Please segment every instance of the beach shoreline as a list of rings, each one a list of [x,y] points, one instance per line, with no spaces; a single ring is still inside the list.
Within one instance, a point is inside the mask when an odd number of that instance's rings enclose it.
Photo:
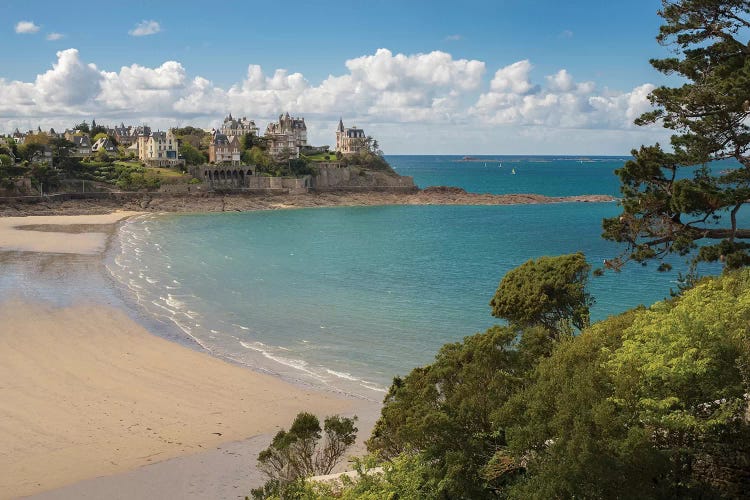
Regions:
[[[0,339],[0,397],[4,402],[0,414],[0,498],[13,498],[44,493],[41,498],[99,498],[106,490],[108,499],[129,496],[128,484],[142,484],[142,475],[154,474],[146,465],[160,462],[160,473],[144,495],[169,497],[189,483],[199,497],[207,492],[189,476],[199,470],[214,493],[232,491],[242,497],[263,480],[258,474],[244,466],[231,475],[226,473],[226,453],[217,450],[233,449],[231,457],[244,455],[244,464],[254,464],[255,457],[279,428],[288,427],[298,411],[308,411],[324,416],[336,413],[363,416],[360,437],[365,438],[377,414],[377,406],[299,385],[222,360],[183,343],[172,342],[135,320],[116,290],[105,289],[113,284],[100,274],[106,249],[119,220],[138,214],[121,212],[98,216],[0,218],[0,248],[7,273],[19,281],[0,289],[0,316],[4,325]]]

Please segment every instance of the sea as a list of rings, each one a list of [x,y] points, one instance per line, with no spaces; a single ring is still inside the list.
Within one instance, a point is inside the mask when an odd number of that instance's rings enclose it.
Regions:
[[[375,401],[381,400],[395,376],[405,376],[414,367],[430,363],[441,347],[503,322],[491,316],[489,302],[504,274],[531,258],[582,251],[595,269],[624,250],[616,244],[602,239],[601,219],[621,213],[616,202],[501,206],[392,206],[317,208],[237,213],[157,214],[132,218],[122,225],[105,263],[127,299],[145,315],[178,328],[187,337],[216,356],[293,380]],[[457,156],[387,156],[397,173],[412,176],[419,187],[438,185],[457,186],[476,193],[536,193],[552,196],[591,194],[619,195],[619,182],[613,171],[622,166],[628,157],[522,156],[479,156],[468,162]],[[677,270],[686,268],[684,257],[674,257],[675,272],[658,273],[655,265],[628,264],[622,271],[591,278],[589,288],[596,300],[591,312],[593,321],[666,298],[677,285]],[[703,272],[716,274],[720,269],[708,267]]]

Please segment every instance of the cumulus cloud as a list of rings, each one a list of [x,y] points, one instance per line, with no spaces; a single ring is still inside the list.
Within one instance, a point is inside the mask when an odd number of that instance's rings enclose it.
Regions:
[[[138,37],[151,35],[161,32],[161,27],[158,21],[152,20],[144,20],[139,23],[131,30],[128,33],[129,35]]]
[[[41,28],[32,21],[21,21],[16,24],[15,28],[15,32],[19,34],[32,34],[37,33]]]
[[[61,39],[64,38],[64,35],[60,33],[55,32],[51,32],[53,33],[49,33],[46,37],[46,40],[51,41],[56,41]]]
[[[468,113],[487,123],[502,125],[524,125],[560,128],[617,129],[631,129],[633,120],[651,106],[646,96],[655,88],[650,84],[641,85],[628,92],[597,89],[595,82],[575,82],[572,76],[564,69],[546,77],[546,86],[535,85],[529,77],[533,66],[527,59],[499,69],[491,82],[489,91],[481,94]]]
[[[68,49],[57,53],[58,60],[51,69],[37,76],[34,83],[30,83],[14,81],[9,83],[0,78],[0,93],[4,97],[0,102],[0,113],[7,116],[22,115],[37,115],[67,113],[75,114],[80,110],[90,105],[101,90],[100,84],[102,76],[95,65],[81,63],[77,49]]]
[[[378,131],[386,137],[405,137],[407,131],[442,129],[458,136],[465,130],[482,131],[489,138],[497,130],[504,130],[503,136],[531,141],[533,135],[521,137],[533,127],[544,132],[544,137],[571,137],[561,132],[554,135],[548,131],[610,130],[615,131],[633,130],[632,120],[650,107],[647,97],[654,86],[645,83],[629,91],[616,91],[598,87],[592,82],[579,82],[564,68],[535,82],[531,61],[521,60],[498,69],[487,82],[485,63],[477,60],[457,59],[442,51],[406,55],[384,50],[345,61],[346,71],[338,75],[330,75],[321,82],[310,82],[302,73],[279,69],[267,73],[258,65],[250,64],[236,83],[227,87],[218,85],[203,76],[192,76],[179,61],[166,61],[155,68],[134,64],[109,71],[82,61],[76,48],[57,52],[57,59],[50,69],[29,82],[0,80],[0,130],[9,130],[9,126],[65,126],[82,116],[106,119],[145,122],[159,127],[189,123],[200,126],[213,126],[228,111],[258,120],[272,119],[285,111],[306,117],[309,123],[320,123],[324,130],[310,132],[312,142],[330,143],[330,125],[343,115],[346,122]],[[388,132],[389,123],[397,133]]]

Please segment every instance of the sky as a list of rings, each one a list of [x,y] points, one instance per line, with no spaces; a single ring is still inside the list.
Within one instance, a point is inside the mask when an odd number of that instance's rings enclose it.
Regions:
[[[669,56],[669,48],[657,45],[660,0],[632,0],[628,2],[537,0],[410,0],[245,2],[132,1],[97,5],[62,3],[55,1],[2,0],[0,12],[0,133],[40,127],[62,129],[84,120],[100,123],[146,124],[158,128],[189,125],[205,128],[218,126],[227,113],[254,119],[261,129],[283,112],[305,117],[311,144],[335,144],[335,128],[341,116],[346,126],[358,126],[377,139],[387,154],[625,154],[641,144],[668,140],[668,134],[657,127],[635,127],[632,120],[649,108],[648,93],[656,86],[671,83],[647,63],[650,58]]]

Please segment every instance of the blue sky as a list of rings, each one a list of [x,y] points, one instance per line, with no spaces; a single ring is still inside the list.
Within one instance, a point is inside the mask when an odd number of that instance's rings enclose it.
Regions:
[[[648,59],[668,54],[654,39],[660,24],[658,0],[636,0],[629,2],[495,0],[475,1],[264,2],[119,2],[101,6],[9,0],[0,5],[0,92],[6,93],[6,109],[0,102],[0,133],[14,126],[32,126],[38,122],[59,124],[92,114],[108,119],[141,120],[169,125],[190,122],[207,128],[221,118],[225,110],[255,118],[260,125],[282,110],[304,115],[321,130],[310,137],[329,142],[327,128],[340,115],[379,136],[388,153],[602,153],[622,154],[648,135],[625,124],[648,92],[644,84],[663,84],[666,80],[649,66]],[[55,63],[60,71],[47,77],[57,85],[67,77],[74,86],[101,79],[89,89],[56,100],[49,86],[37,77],[50,71]],[[445,134],[445,123],[457,128],[479,127],[479,135]],[[262,67],[263,80],[248,78],[250,64]],[[135,65],[139,78],[122,74],[121,68]],[[154,33],[133,37],[142,22]],[[439,147],[413,136],[438,137]],[[523,61],[529,62],[500,75],[496,72]],[[433,53],[451,55],[426,59],[418,56]],[[127,103],[122,93],[142,98]],[[564,69],[557,86],[550,79]],[[175,74],[168,82],[150,79]],[[464,68],[461,60],[483,64]],[[107,77],[88,71],[92,64]],[[150,103],[149,109],[138,108],[144,100]],[[274,79],[276,69],[288,71]],[[19,29],[19,21],[34,23]],[[562,150],[579,146],[580,151]]]

